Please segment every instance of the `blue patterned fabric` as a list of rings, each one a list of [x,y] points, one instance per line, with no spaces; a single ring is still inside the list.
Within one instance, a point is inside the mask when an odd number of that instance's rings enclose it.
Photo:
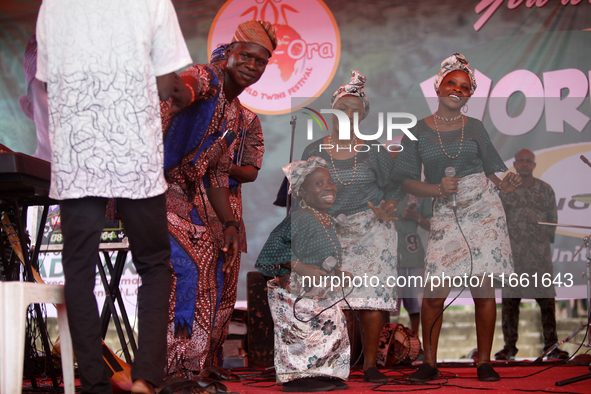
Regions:
[[[174,319],[175,329],[175,336],[181,332],[185,332],[191,337],[196,302],[197,286],[197,281],[199,274],[197,267],[181,246],[177,242],[172,236],[169,236],[171,244],[171,256],[170,261],[177,278],[177,287],[175,305],[175,315]]]
[[[199,153],[208,148],[219,136],[219,134],[212,135],[208,138],[204,140],[204,136],[213,117],[215,109],[219,99],[219,95],[215,95],[214,97],[196,102],[175,116],[164,136],[164,163],[165,175],[167,175],[169,170],[176,166],[188,155],[193,151],[198,148],[198,154],[195,155],[194,162],[199,158]],[[219,86],[219,80],[214,72],[212,72],[214,79],[210,82],[212,85]]]

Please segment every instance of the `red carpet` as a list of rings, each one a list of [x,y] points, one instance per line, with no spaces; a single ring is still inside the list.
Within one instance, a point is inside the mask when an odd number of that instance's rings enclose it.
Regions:
[[[363,394],[377,392],[386,392],[390,393],[415,391],[434,392],[441,394],[459,393],[464,394],[480,391],[491,393],[539,392],[544,393],[570,393],[587,394],[591,393],[591,379],[585,380],[559,387],[554,384],[563,380],[588,374],[590,370],[588,366],[582,366],[559,364],[552,362],[546,362],[538,366],[532,366],[530,362],[494,362],[495,369],[501,376],[501,380],[497,382],[481,382],[477,379],[475,366],[471,363],[452,363],[440,364],[439,368],[446,378],[432,381],[427,384],[409,384],[406,380],[407,375],[414,371],[416,367],[399,367],[389,370],[381,369],[393,380],[387,384],[377,385],[364,382],[361,369],[354,369],[348,382],[349,388],[340,392],[350,394]],[[265,394],[274,394],[281,393],[281,386],[275,384],[274,375],[269,371],[250,369],[233,370],[243,380],[239,383],[226,383],[227,387],[234,393]],[[30,382],[25,382],[23,386],[23,393],[57,393],[51,387],[51,382],[47,379],[38,379],[38,385],[47,389],[31,390]]]
[[[590,373],[588,366],[577,366],[544,362],[542,366],[531,366],[531,362],[495,363],[495,368],[501,376],[501,380],[497,382],[481,382],[477,379],[475,364],[467,363],[451,363],[440,365],[440,370],[447,379],[441,379],[432,381],[427,384],[409,384],[406,380],[406,376],[416,368],[404,367],[381,371],[393,379],[391,383],[380,385],[370,384],[362,381],[363,376],[361,370],[354,370],[348,382],[349,388],[340,392],[356,394],[379,392],[435,391],[440,394],[461,393],[471,393],[482,390],[491,393],[537,392],[574,393],[591,394],[591,379],[586,380],[559,387],[554,385],[558,381]],[[281,392],[281,386],[273,385],[274,380],[262,379],[263,371],[236,371],[244,380],[243,382],[226,384],[229,389],[236,393],[262,393],[275,394]],[[248,381],[249,376],[254,379]]]

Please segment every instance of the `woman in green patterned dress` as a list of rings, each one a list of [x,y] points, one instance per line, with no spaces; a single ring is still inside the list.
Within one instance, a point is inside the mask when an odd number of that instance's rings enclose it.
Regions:
[[[439,98],[438,110],[432,115],[418,122],[411,132],[418,140],[412,141],[406,136],[402,141],[403,149],[396,160],[395,173],[403,183],[404,190],[417,196],[435,198],[426,257],[425,289],[421,313],[421,321],[425,354],[424,363],[409,377],[412,382],[424,382],[438,377],[437,360],[437,347],[442,321],[443,306],[451,288],[451,283],[469,286],[474,300],[478,355],[477,376],[482,381],[496,381],[501,379],[490,363],[490,357],[496,318],[496,308],[493,279],[513,272],[513,262],[504,211],[497,190],[511,192],[521,184],[521,178],[515,173],[508,173],[502,181],[494,173],[507,170],[482,123],[478,120],[464,115],[460,112],[476,88],[476,80],[466,58],[457,52],[444,61],[435,81],[435,89]],[[421,181],[422,167],[427,180]],[[454,171],[453,176],[448,172],[451,166]]]
[[[381,311],[395,311],[397,302],[396,291],[392,284],[397,274],[397,234],[391,214],[403,196],[401,184],[393,176],[394,162],[384,147],[370,141],[363,141],[351,132],[350,139],[342,139],[338,120],[334,114],[331,119],[332,129],[330,134],[308,145],[303,154],[302,159],[314,156],[322,157],[328,164],[328,169],[336,183],[338,192],[334,205],[327,212],[333,217],[338,218],[337,231],[343,251],[343,268],[353,274],[356,280],[364,278],[363,282],[357,281],[353,291],[347,297],[346,307],[358,311],[363,331],[363,359],[364,381],[375,383],[386,383],[390,379],[378,370],[376,363],[379,341],[383,325]],[[331,107],[344,113],[353,125],[355,118],[361,121],[367,117],[370,111],[369,100],[364,91],[365,77],[353,69],[350,82],[339,87],[331,98]]]
[[[300,200],[301,209],[290,214],[272,231],[257,260],[256,268],[267,276],[275,276],[268,283],[268,298],[275,326],[275,368],[278,383],[283,383],[282,390],[288,392],[313,392],[348,388],[343,381],[349,376],[350,348],[345,317],[338,302],[345,290],[333,292],[327,287],[317,285],[332,271],[337,276],[341,276],[342,252],[336,233],[334,223],[325,211],[335,203],[336,188],[322,158],[313,157],[305,161],[295,161],[283,169],[291,183],[290,192]],[[313,287],[309,289],[302,286],[307,284],[305,277],[312,279]]]

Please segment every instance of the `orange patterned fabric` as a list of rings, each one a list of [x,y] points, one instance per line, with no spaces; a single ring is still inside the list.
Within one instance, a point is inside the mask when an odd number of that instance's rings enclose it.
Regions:
[[[180,376],[190,378],[204,368],[219,364],[221,355],[221,342],[225,336],[226,325],[233,306],[221,300],[225,293],[231,292],[235,294],[237,275],[226,275],[221,270],[224,260],[220,242],[212,228],[219,220],[207,210],[205,187],[227,187],[232,154],[245,127],[241,104],[236,99],[228,103],[223,92],[223,70],[214,66],[196,65],[182,73],[181,77],[193,87],[197,101],[180,113],[185,115],[184,123],[178,123],[179,115],[174,119],[165,119],[163,123],[166,128],[165,136],[169,137],[172,129],[177,135],[177,143],[168,145],[165,155],[169,185],[167,193],[167,212],[169,232],[171,241],[171,264],[174,270],[172,292],[170,297],[167,360],[167,377]],[[215,142],[205,150],[199,150],[205,142],[192,143],[195,148],[184,149],[183,130],[189,133],[190,124],[201,122],[205,119],[209,120],[201,125],[204,129],[203,141],[216,136]],[[203,98],[214,98],[213,105],[203,104]],[[167,161],[167,155],[180,155],[175,160]],[[178,124],[186,125],[187,129],[179,129]],[[237,137],[230,140],[221,134]],[[166,104],[161,108],[166,111]]]
[[[253,43],[261,46],[268,50],[271,56],[277,45],[277,40],[275,30],[273,26],[270,22],[257,20],[249,21],[243,23],[238,26],[231,43],[238,42],[244,42]]]

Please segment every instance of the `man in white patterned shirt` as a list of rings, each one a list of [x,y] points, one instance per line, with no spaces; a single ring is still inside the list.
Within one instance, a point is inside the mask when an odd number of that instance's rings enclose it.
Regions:
[[[159,100],[169,98],[175,92],[176,70],[192,62],[180,29],[174,8],[170,0],[119,1],[44,0],[37,20],[38,61],[36,78],[47,83],[49,110],[52,171],[50,197],[60,200],[64,240],[63,259],[66,301],[75,352],[84,393],[112,393],[112,388],[102,361],[99,316],[93,291],[99,240],[104,223],[107,198],[115,198],[128,236],[135,266],[143,282],[138,292],[139,316],[139,344],[132,370],[132,393],[151,393],[163,380],[166,350],[166,333],[170,287],[169,247],[164,193],[167,187],[163,172],[163,147]]]

